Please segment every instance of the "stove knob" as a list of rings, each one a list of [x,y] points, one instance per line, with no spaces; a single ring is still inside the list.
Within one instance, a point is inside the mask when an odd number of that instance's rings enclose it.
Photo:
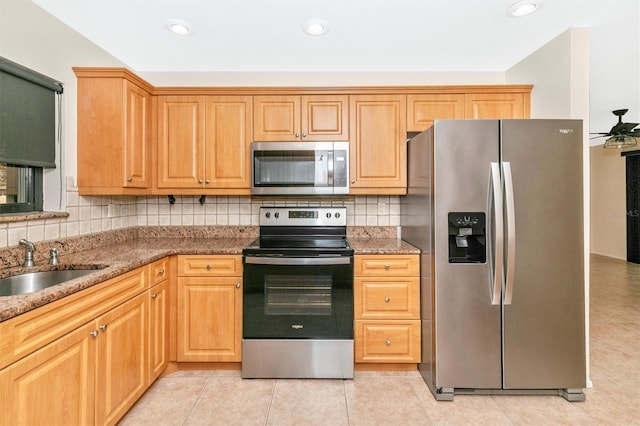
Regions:
[[[270,218],[271,217],[271,213],[269,212],[268,212],[265,214],[266,218]]]
[[[326,213],[326,217],[329,218],[331,218],[331,213]]]
[[[335,216],[336,219],[340,218],[340,213],[338,212],[336,212],[334,216]]]
[[[274,215],[274,216],[276,219],[279,218],[280,215],[279,212],[275,212]]]

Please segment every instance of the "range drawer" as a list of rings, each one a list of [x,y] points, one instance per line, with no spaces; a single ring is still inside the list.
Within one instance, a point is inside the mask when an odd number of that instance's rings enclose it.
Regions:
[[[242,276],[242,255],[180,255],[178,258],[178,276]]]
[[[373,321],[355,320],[355,362],[378,363],[419,363],[421,358],[420,320]]]
[[[356,319],[420,319],[420,298],[419,277],[411,277],[384,278],[374,277],[366,278],[358,277],[354,279],[354,303]]]
[[[419,276],[419,256],[415,255],[356,255],[354,258],[354,276],[375,276],[379,277],[388,276]]]

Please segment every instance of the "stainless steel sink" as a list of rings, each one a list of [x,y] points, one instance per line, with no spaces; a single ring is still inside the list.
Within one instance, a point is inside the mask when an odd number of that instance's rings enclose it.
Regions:
[[[31,293],[51,286],[99,271],[99,269],[73,269],[69,270],[58,270],[28,273],[0,279],[0,296],[8,296]]]

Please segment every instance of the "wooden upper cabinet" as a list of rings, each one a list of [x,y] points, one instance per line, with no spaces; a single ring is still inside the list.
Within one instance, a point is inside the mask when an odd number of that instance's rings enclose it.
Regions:
[[[158,124],[157,135],[157,188],[198,188],[204,186],[204,142],[205,96],[159,96],[157,103]]]
[[[99,70],[74,68],[78,84],[77,127],[78,188],[80,194],[120,195],[125,194],[149,194],[151,186],[151,93],[152,88],[132,74],[122,70],[105,74]]]
[[[438,119],[460,119],[465,118],[465,96],[462,94],[421,94],[417,95],[407,95],[407,132],[420,132],[426,129],[433,124],[433,120]]]
[[[348,95],[311,95],[309,96],[254,96],[254,140],[259,141],[341,141],[348,140]]]
[[[350,194],[406,194],[406,95],[355,95],[350,97]]]
[[[465,95],[465,117],[472,119],[492,119],[511,118],[518,119],[530,117],[530,93],[469,93]]]
[[[252,96],[158,96],[158,104],[157,188],[171,190],[178,188],[214,190],[240,189],[248,193],[250,186],[250,150],[252,114]]]
[[[245,188],[249,191],[251,180],[250,153],[250,145],[252,137],[252,96],[208,96],[206,100],[205,113],[205,188]]]

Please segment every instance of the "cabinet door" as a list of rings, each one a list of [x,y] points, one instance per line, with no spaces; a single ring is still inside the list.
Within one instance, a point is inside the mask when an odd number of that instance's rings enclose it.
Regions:
[[[97,320],[99,334],[97,338],[98,349],[97,354],[97,362],[96,387],[99,397],[96,401],[96,424],[115,424],[135,403],[147,388],[148,380],[148,335],[149,297],[145,292],[106,313]]]
[[[348,96],[328,95],[319,95],[315,96],[302,96],[301,101],[301,106],[302,110],[301,115],[302,141],[348,141],[349,136],[348,133]]]
[[[242,294],[240,277],[179,277],[178,282],[178,304],[177,361],[190,361],[213,362],[232,361],[237,362],[241,360],[241,338],[242,334],[241,325]]]
[[[149,333],[150,341],[149,346],[150,356],[149,365],[150,369],[149,374],[149,383],[152,383],[162,372],[168,364],[169,360],[169,281],[165,280],[151,288],[149,292],[150,304],[150,328]]]
[[[529,101],[523,93],[503,94],[494,94],[488,93],[486,94],[469,94],[465,95],[465,118],[478,119],[525,118],[529,118],[529,110],[527,106]]]
[[[251,173],[250,168],[250,145],[252,137],[252,96],[208,96],[206,100],[206,108],[205,181],[205,188],[250,188]]]
[[[464,108],[465,102],[465,97],[461,94],[457,94],[435,95],[426,94],[422,95],[407,95],[407,132],[420,132],[426,129],[433,124],[433,120],[438,119],[460,119],[465,117],[465,112]]]
[[[157,183],[158,188],[204,188],[204,96],[159,96],[158,100]]]
[[[90,323],[67,334],[21,360],[0,371],[0,391],[3,403],[0,412],[0,425],[42,425],[49,424],[72,425],[85,425],[94,424],[94,414],[95,338],[89,334],[95,329],[95,323]]]
[[[406,194],[406,95],[361,95],[350,97],[350,169],[351,181],[350,190],[352,194]]]
[[[254,124],[253,128],[254,140],[259,141],[299,141],[301,132],[300,105],[300,96],[254,96],[253,100],[254,104]]]
[[[151,97],[149,93],[129,81],[125,81],[124,88],[125,107],[124,112],[125,129],[124,142],[124,182],[122,186],[136,188],[149,188],[150,174],[150,141],[150,123]]]

